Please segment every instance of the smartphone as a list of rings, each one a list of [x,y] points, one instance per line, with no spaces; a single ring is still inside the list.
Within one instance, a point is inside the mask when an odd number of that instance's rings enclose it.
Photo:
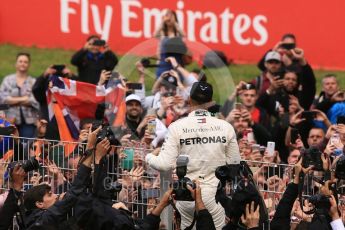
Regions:
[[[330,139],[330,143],[333,145],[338,145],[340,142],[340,137],[338,133],[334,133],[334,135],[333,133]]]
[[[140,83],[126,83],[126,85],[128,89],[137,90],[141,90],[142,88],[142,84]]]
[[[292,128],[291,131],[291,143],[295,144],[297,139],[299,138],[299,133],[298,129],[294,128]]]
[[[267,151],[268,156],[274,156],[275,146],[275,142],[267,142],[267,149],[266,147]]]
[[[111,73],[111,75],[110,79],[118,79],[120,75],[119,74],[119,73],[115,71]]]
[[[260,151],[260,145],[258,144],[253,144],[252,147],[252,152],[256,151]]]
[[[337,119],[337,124],[345,124],[345,116],[338,116]]]
[[[240,110],[241,110],[243,106],[242,103],[235,103],[235,109]]]
[[[296,44],[294,43],[283,43],[279,46],[282,48],[287,49],[285,50],[290,50],[296,48]]]
[[[15,126],[9,126],[7,127],[0,127],[0,135],[7,136],[11,136],[9,135],[13,134],[16,129]]]
[[[105,40],[95,40],[93,43],[94,46],[105,46],[106,42]]]
[[[61,64],[57,65],[53,65],[52,68],[56,70],[56,73],[55,74],[59,76],[63,76],[63,72],[62,74],[63,68],[64,70],[66,66]]]
[[[131,170],[133,167],[134,151],[134,149],[130,148],[124,150],[124,154],[126,155],[126,158],[122,160],[121,165],[122,169],[129,170]]]
[[[147,129],[149,133],[151,138],[153,139],[155,138],[156,128],[156,121],[154,120],[150,120],[152,121],[149,121],[147,125]]]
[[[314,120],[316,117],[316,112],[314,111],[303,111],[301,115],[301,118],[303,118],[307,120]]]
[[[160,189],[154,188],[152,189],[145,189],[141,190],[141,198],[145,200],[147,199],[154,198],[159,198],[160,196]]]

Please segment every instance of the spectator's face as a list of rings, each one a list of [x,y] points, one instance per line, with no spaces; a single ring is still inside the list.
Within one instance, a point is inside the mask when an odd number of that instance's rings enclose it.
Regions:
[[[240,96],[242,102],[244,106],[246,106],[248,108],[255,106],[255,105],[257,98],[256,90],[254,89],[250,89],[252,90],[244,90],[242,94]]]
[[[22,72],[27,72],[29,68],[30,62],[28,57],[24,55],[22,55],[18,57],[16,61],[16,65],[15,66],[17,71]]]
[[[331,96],[339,90],[339,88],[337,83],[336,78],[332,77],[327,77],[329,78],[324,78],[322,82],[322,88],[326,95],[330,97]]]
[[[281,67],[281,62],[280,62],[276,60],[270,60],[266,62],[265,61],[265,66],[268,72],[272,73],[273,74],[277,72],[278,72],[278,71]]]
[[[300,155],[300,151],[296,149],[292,151],[291,151],[287,160],[288,162],[288,164],[296,164]]]
[[[169,9],[163,17],[164,22],[168,25],[173,25],[177,22],[176,21],[175,17],[172,11],[170,10]]]
[[[235,130],[239,133],[242,132],[249,127],[248,124],[248,122],[241,117],[238,119],[237,119],[233,122],[233,126]]]
[[[295,88],[296,89],[298,81],[297,83],[297,75],[295,73],[289,72],[284,75],[284,87],[288,92],[292,92]]]
[[[296,42],[295,39],[294,39],[291,37],[287,37],[283,39],[282,42],[283,43],[290,44],[294,44]]]
[[[50,191],[44,195],[43,198],[43,202],[39,202],[41,203],[41,207],[39,208],[43,209],[47,209],[54,205],[57,200],[57,195],[55,194],[51,191]]]
[[[142,112],[142,108],[140,103],[137,101],[133,101],[135,100],[131,101],[130,101],[126,103],[126,113],[129,117],[136,118],[140,116],[141,116]]]
[[[90,130],[91,126],[92,128],[92,123],[87,123],[83,125],[82,130]]]
[[[90,52],[96,54],[94,53],[99,53],[101,48],[100,46],[94,46],[93,44],[95,40],[99,40],[97,38],[93,38],[89,40],[89,45],[90,43],[89,50]]]
[[[309,133],[308,139],[307,142],[308,140],[308,145],[311,146],[319,146],[322,142],[324,138],[324,134],[325,135],[322,129],[317,129],[313,128],[315,129],[311,129]]]
[[[163,96],[168,93],[171,93],[174,97],[176,94],[176,88],[169,88],[165,86],[162,85],[160,88],[160,94]]]

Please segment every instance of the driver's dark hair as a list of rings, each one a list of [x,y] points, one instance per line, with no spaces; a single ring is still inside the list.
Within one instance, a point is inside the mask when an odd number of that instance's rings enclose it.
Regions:
[[[46,184],[41,184],[31,188],[25,193],[24,198],[24,205],[25,207],[28,211],[36,209],[36,202],[43,202],[43,198],[45,194],[49,193],[51,190],[51,186],[50,186]]]

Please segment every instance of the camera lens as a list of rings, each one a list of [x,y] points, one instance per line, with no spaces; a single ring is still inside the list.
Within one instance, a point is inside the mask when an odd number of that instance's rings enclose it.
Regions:
[[[22,167],[26,173],[31,171],[39,169],[40,166],[38,161],[33,157],[34,158],[31,158],[28,160],[24,162],[23,161]]]

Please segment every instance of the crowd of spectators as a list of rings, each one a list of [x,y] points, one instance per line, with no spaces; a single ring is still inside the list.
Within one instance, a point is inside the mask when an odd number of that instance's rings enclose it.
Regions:
[[[78,144],[72,154],[66,158],[59,142],[60,138],[56,120],[50,119],[46,93],[50,86],[50,77],[55,75],[106,87],[112,79],[112,72],[118,61],[116,56],[107,44],[103,44],[98,36],[91,36],[83,47],[73,55],[70,62],[77,67],[79,73],[72,73],[67,63],[63,66],[50,66],[37,78],[28,75],[31,58],[28,53],[19,53],[16,58],[15,73],[4,77],[0,87],[0,125],[2,129],[12,127],[8,136],[0,136],[0,220],[0,228],[12,223],[13,215],[19,211],[14,201],[23,198],[25,213],[23,217],[25,226],[30,229],[71,228],[77,226],[84,229],[126,229],[165,229],[159,217],[163,209],[170,204],[171,189],[159,199],[160,180],[159,173],[145,165],[145,155],[150,152],[158,153],[171,123],[188,115],[189,107],[187,102],[193,83],[208,80],[201,70],[187,71],[182,53],[174,54],[169,48],[169,44],[183,44],[183,35],[174,12],[169,10],[155,36],[159,39],[157,76],[150,95],[144,90],[148,87],[145,79],[146,69],[142,62],[136,63],[138,82],[142,87],[131,89],[125,75],[115,79],[118,86],[126,90],[126,111],[124,125],[113,129],[118,142],[118,146],[112,146],[107,139],[96,143],[96,135],[100,129],[91,129],[98,121],[96,116],[80,120]],[[322,79],[320,94],[316,95],[316,78],[303,50],[297,46],[294,34],[286,34],[276,46],[265,54],[258,64],[261,74],[250,81],[239,81],[235,89],[220,108],[213,102],[206,106],[213,115],[230,123],[235,129],[242,159],[247,161],[253,172],[253,177],[259,188],[270,216],[272,229],[306,229],[314,223],[313,215],[305,215],[300,206],[311,209],[308,202],[301,205],[298,197],[299,172],[323,178],[324,172],[302,167],[300,158],[304,153],[313,148],[321,152],[324,171],[331,171],[343,155],[345,140],[345,94],[334,74],[325,75]],[[329,222],[333,229],[344,229],[341,221],[345,221],[344,194],[335,195],[325,186],[313,182],[308,187],[314,192],[320,192],[330,197]],[[195,199],[198,216],[196,229],[214,229],[200,197],[200,187],[190,191]],[[25,160],[40,154],[44,170],[26,172],[17,165],[11,171],[6,168],[11,161]],[[241,221],[249,229],[259,228],[259,214],[254,204],[248,204]],[[102,182],[106,177],[110,180],[108,190]],[[78,218],[69,218],[73,206]],[[330,177],[328,183],[343,184]],[[92,164],[93,170],[93,182],[89,182]],[[115,182],[123,186],[115,189]],[[178,229],[177,217],[173,220]],[[268,147],[268,143],[273,144],[273,149]],[[12,152],[10,159],[5,157]],[[95,153],[89,152],[95,147]],[[12,182],[7,184],[9,176]]]

